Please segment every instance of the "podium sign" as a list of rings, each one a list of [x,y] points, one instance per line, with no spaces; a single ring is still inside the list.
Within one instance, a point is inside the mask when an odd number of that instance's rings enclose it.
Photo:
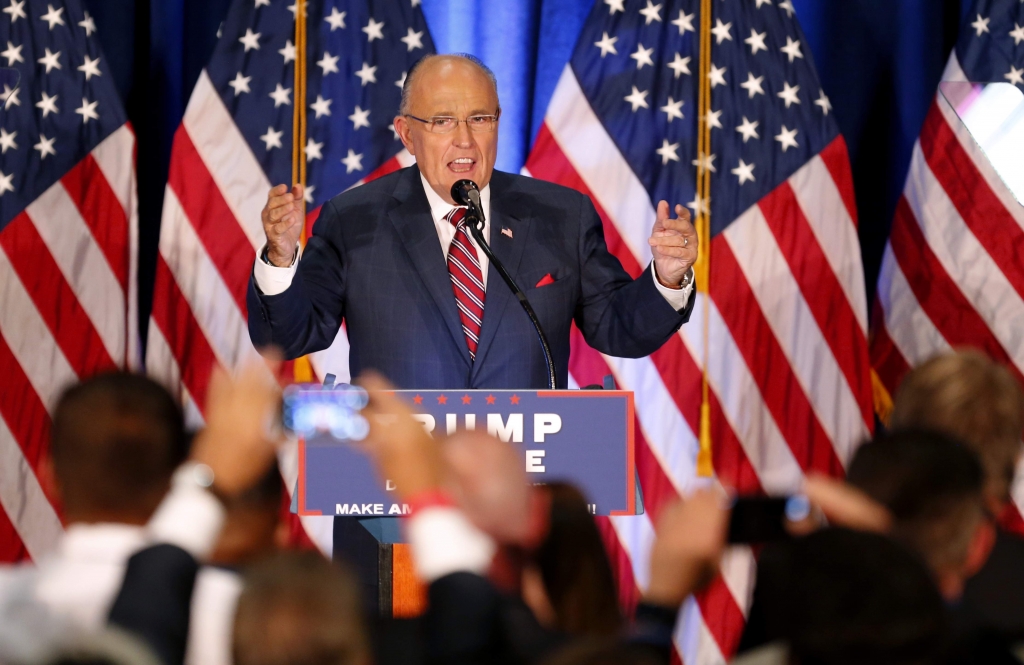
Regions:
[[[634,462],[634,408],[632,391],[532,391],[482,390],[460,391],[400,391],[395,392],[409,402],[427,431],[444,434],[461,429],[485,430],[520,447],[528,480],[540,484],[557,480],[573,482],[587,495],[593,515],[636,515],[636,496]],[[401,503],[390,484],[378,478],[369,458],[354,443],[340,441],[327,433],[299,440],[298,514],[306,515],[402,516],[409,508]]]

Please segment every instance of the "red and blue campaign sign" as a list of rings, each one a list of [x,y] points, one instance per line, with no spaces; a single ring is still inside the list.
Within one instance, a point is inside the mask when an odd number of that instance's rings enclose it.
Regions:
[[[536,484],[562,480],[576,484],[585,494],[595,515],[637,515],[637,503],[634,464],[634,410],[632,391],[469,391],[397,391],[398,395],[408,400],[426,429],[434,435],[443,435],[461,429],[484,430],[499,438],[521,447],[527,477]],[[387,481],[378,478],[369,459],[354,441],[365,435],[365,424],[345,416],[356,406],[340,391],[312,389],[293,392],[288,399],[292,417],[304,417],[297,412],[303,409],[321,423],[316,432],[300,439],[297,507],[299,515],[401,516],[407,511]]]

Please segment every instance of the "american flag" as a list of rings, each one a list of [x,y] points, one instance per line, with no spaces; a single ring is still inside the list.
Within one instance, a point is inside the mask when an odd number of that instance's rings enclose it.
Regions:
[[[695,485],[702,370],[708,371],[714,471],[718,481],[746,493],[794,492],[810,470],[838,476],[855,448],[872,431],[873,419],[866,333],[866,303],[849,159],[789,0],[712,2],[710,149],[706,162],[711,171],[711,245],[709,298],[702,293],[689,323],[656,354],[636,361],[599,355],[574,334],[570,371],[577,385],[597,382],[611,372],[620,386],[637,393],[637,462],[647,513],[638,517],[612,517],[602,524],[627,605],[645,584],[654,523],[665,504]],[[700,206],[696,193],[699,0],[598,0],[555,91],[526,168],[531,175],[575,188],[591,196],[602,218],[609,248],[634,276],[652,260],[648,243],[658,200]],[[721,577],[705,592],[687,601],[675,637],[683,663],[724,663],[735,650],[743,626],[755,566],[751,549],[740,547],[727,554]],[[703,365],[705,343],[710,344],[706,369]]]
[[[899,200],[882,264],[873,319],[871,362],[878,386],[880,412],[891,407],[891,396],[909,369],[937,353],[961,346],[978,347],[1009,368],[1019,380],[1024,380],[1024,266],[1020,259],[1024,241],[1024,210],[1002,180],[939,86],[914,149],[903,194]],[[1019,0],[979,0],[971,8],[942,78],[946,82],[1008,82],[1024,89],[1024,7]],[[1024,506],[1024,474],[1018,473],[1012,492],[1015,504],[1004,517],[1004,525],[1024,533],[1019,507]],[[976,93],[961,101],[969,105]]]
[[[97,40],[95,23],[77,0],[6,0],[0,14],[0,64],[20,73],[19,85],[4,84],[0,99],[0,378],[0,561],[37,558],[54,544],[63,530],[54,502],[39,482],[39,468],[47,453],[51,411],[62,389],[85,376],[116,367],[140,365],[135,308],[137,215],[134,161],[135,140]]]
[[[174,141],[165,198],[146,357],[147,372],[176,389],[192,424],[201,422],[207,384],[213,367],[233,368],[256,353],[247,330],[245,294],[257,248],[265,242],[260,214],[271,186],[291,182],[296,51],[294,22],[299,6],[288,0],[237,0],[232,4],[212,59],[199,78]],[[417,0],[309,0],[306,4],[307,36],[306,90],[307,138],[306,142],[308,229],[323,203],[343,190],[413,162],[392,129],[406,73],[416,61],[435,50]],[[332,347],[311,358],[316,374],[335,373],[340,381],[348,379],[347,339],[343,331]],[[330,548],[330,518],[318,528],[311,524],[319,518],[302,518],[311,531],[326,534],[317,543]],[[286,477],[296,474],[295,459],[282,462]]]

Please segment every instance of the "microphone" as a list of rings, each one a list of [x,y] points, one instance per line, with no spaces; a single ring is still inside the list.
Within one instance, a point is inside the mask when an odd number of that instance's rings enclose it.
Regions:
[[[474,206],[479,209],[480,207],[480,195],[478,187],[474,181],[467,179],[462,179],[453,184],[451,191],[452,198],[461,205]]]
[[[536,332],[543,352],[548,376],[548,387],[553,390],[557,388],[557,379],[553,358],[548,341],[534,310],[523,292],[501,262],[495,255],[483,236],[484,216],[480,202],[480,192],[476,183],[468,179],[463,179],[454,183],[451,189],[452,199],[458,203],[467,206],[466,220],[474,222],[468,224],[471,234],[523,308]]]

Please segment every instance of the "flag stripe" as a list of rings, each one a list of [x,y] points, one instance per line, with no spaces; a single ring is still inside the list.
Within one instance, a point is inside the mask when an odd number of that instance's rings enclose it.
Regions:
[[[931,106],[920,135],[920,149],[932,175],[946,194],[962,220],[1018,294],[1024,295],[1024,267],[1020,259],[1020,253],[1024,248],[1024,231],[1006,206],[992,190],[973,160],[947,122],[936,99]],[[1021,206],[1014,201],[1014,209]],[[966,140],[974,141],[968,134]]]
[[[631,565],[636,588],[641,592],[649,587],[649,565],[650,556],[655,539],[655,533],[653,522],[657,517],[648,512],[642,515],[630,516],[612,516],[608,518],[616,533],[619,541],[628,555]]]
[[[182,406],[187,427],[197,430],[205,424],[200,407],[195,401],[191,393],[182,381],[180,367],[158,324],[154,317],[148,327],[147,352],[147,368],[150,375],[174,394]]]
[[[8,517],[5,506],[3,505],[2,494],[0,494],[0,561],[10,562],[19,561],[30,561],[31,557],[20,536]]]
[[[910,365],[890,337],[888,329],[883,320],[884,314],[877,300],[874,315],[874,318],[880,322],[875,328],[870,349],[871,353],[871,363],[883,384],[888,390],[891,397],[895,397],[895,392],[906,373],[910,371]]]
[[[185,217],[185,223],[190,223],[212,264],[220,274],[223,283],[242,312],[246,311],[246,292],[255,254],[253,248],[195,148],[186,130],[182,127],[176,132],[168,182],[168,189],[173,191]]]
[[[845,139],[840,135],[823,150],[819,154],[815,159],[820,159],[828,171],[834,187],[840,196],[849,219],[854,228],[858,228],[858,217],[854,185],[852,174],[849,164],[849,157]],[[845,230],[841,227],[829,229],[834,233],[845,234]],[[804,189],[793,184],[799,190]],[[849,257],[849,251],[843,254]],[[848,244],[847,249],[854,245]],[[855,259],[860,260],[859,256]]]
[[[1019,380],[1024,378],[994,335],[939,262],[918,225],[905,195],[898,202],[890,240],[890,246],[916,299],[945,339],[952,345],[978,345],[999,361],[1007,365]]]
[[[860,441],[868,427],[859,416],[861,409],[844,378],[837,362],[800,291],[799,287],[759,207],[754,206],[732,223],[723,235],[730,253],[745,282],[740,285],[729,285],[730,296],[749,289],[769,330],[772,346],[783,354],[784,369],[788,368],[798,383],[789,388],[799,389],[827,438],[816,444],[834,450],[840,460],[848,459],[853,446]],[[716,285],[712,283],[712,297],[716,296]],[[796,426],[803,427],[803,421],[798,420]],[[786,392],[786,400],[794,396]]]
[[[30,557],[37,560],[54,548],[62,533],[62,525],[52,505],[40,486],[36,476],[21,453],[19,446],[5,419],[0,416],[0,467],[5,471],[0,476],[0,507],[12,524]],[[31,423],[36,428],[40,423]]]
[[[80,377],[113,368],[117,365],[107,351],[100,336],[55,262],[28,215],[22,212],[0,234],[0,242],[14,269],[32,297],[34,305],[74,370]]]
[[[719,650],[723,653],[731,654],[735,652],[742,634],[745,619],[743,614],[720,574],[706,587],[695,594],[696,599],[708,630],[714,638]]]
[[[652,453],[658,460],[665,474],[671,481],[676,493],[684,492],[695,476],[695,463],[698,447],[697,438],[675,406],[675,402],[662,381],[660,375],[650,359],[624,359],[603,355],[604,359],[612,369],[619,385],[626,390],[631,390],[642,397],[636,412]]]
[[[120,359],[125,357],[126,327],[126,296],[106,257],[62,184],[57,182],[26,208],[27,213],[54,260],[73,291],[77,300],[89,317],[112,358]]]
[[[127,292],[129,268],[129,246],[128,215],[93,156],[88,155],[61,178],[61,182],[105,257],[122,290]]]
[[[157,256],[152,317],[173,352],[174,357],[189,359],[184,363],[180,363],[182,382],[192,395],[200,409],[205,405],[206,390],[211,373],[217,361],[215,355],[162,255]]]
[[[690,665],[703,665],[708,664],[719,665],[727,661],[720,648],[717,640],[712,634],[708,625],[705,621],[702,610],[695,596],[691,596],[683,603],[682,616],[677,624],[675,638],[683,662]]]
[[[845,209],[842,195],[822,157],[825,153],[834,152],[833,145],[842,147],[841,138],[837,138],[825,151],[811,160],[788,180],[815,243],[814,251],[822,253],[839,284],[862,334],[866,336],[867,326],[866,295],[861,258],[859,252],[851,252],[849,248],[859,246],[857,230],[854,222]]]
[[[164,223],[161,232],[161,253],[203,335],[216,354],[217,360],[226,367],[237,367],[242,358],[258,358],[249,336],[244,311],[240,309],[216,265],[207,253],[194,228],[179,205],[174,190],[167,188],[164,201]],[[246,248],[250,265],[256,255]]]
[[[735,433],[727,421],[721,404],[715,392],[709,391],[711,430],[713,446],[712,460],[716,475],[722,484],[743,495],[764,494],[760,479]]]
[[[35,560],[54,545],[61,532],[60,520],[39,483],[36,474],[48,449],[50,416],[11,349],[4,334],[0,330],[0,366],[4,379],[0,388],[0,467],[5,471],[0,476],[0,503],[9,518],[13,523],[29,553]]]
[[[807,397],[763,313],[724,235],[712,243],[711,284],[730,284],[729,298],[713,298],[734,340],[743,340],[738,347],[751,372],[768,408],[783,434],[797,461],[804,470],[814,470],[831,475],[842,475],[843,467]]]
[[[759,206],[770,229],[822,334],[822,340],[830,350],[852,392],[853,407],[860,406],[866,430],[873,421],[870,381],[865,370],[868,366],[866,337],[833,270],[812,233],[793,189],[788,183],[784,183],[760,201]]]
[[[923,310],[893,251],[892,240],[884,251],[880,274],[877,300],[884,313],[884,318],[879,320],[879,325],[885,327],[895,347],[911,366],[927,359],[931,354],[950,349],[949,344],[936,327],[929,315]],[[889,386],[893,391],[896,385]]]
[[[925,161],[919,145],[914,150],[907,184],[902,201],[906,202],[912,214],[908,221],[916,222],[914,231],[928,244],[928,251],[983,322],[1004,350],[1006,357],[1012,358],[1018,371],[1024,369],[1024,300],[968,228]]]
[[[541,127],[533,150],[527,163],[527,168],[533,176],[572,188],[588,196],[593,203],[603,223],[606,243],[611,253],[619,259],[627,273],[636,278],[644,270],[626,244],[615,225],[580,175],[565,155],[545,122]]]
[[[181,124],[219,191],[219,196],[231,210],[232,216],[248,239],[252,250],[262,245],[265,241],[261,215],[271,184],[248,144],[238,128],[210,80],[208,73],[204,70],[198,79]]]
[[[630,610],[636,606],[640,598],[640,590],[633,574],[633,563],[628,553],[622,544],[610,518],[606,516],[596,516],[595,521],[609,557],[609,562],[611,566],[619,595],[619,606],[628,617]]]
[[[3,334],[0,334],[0,365],[3,369],[4,380],[0,389],[3,398],[0,402],[0,413],[13,437],[17,441],[20,452],[31,469],[37,470],[48,453],[48,441],[50,426],[50,417],[39,396],[29,381],[22,367],[14,356]]]
[[[112,133],[93,149],[91,156],[110,188],[111,193],[115,196],[124,212],[126,220],[136,219],[136,191],[135,160],[136,140],[130,124],[126,123]],[[129,234],[131,224],[126,221],[125,234]],[[111,242],[119,244],[124,241],[110,237]],[[101,233],[105,237],[109,234]]]
[[[1007,186],[986,153],[942,94],[936,94],[935,103],[944,119],[948,130],[954,134],[959,144],[959,148],[971,161],[969,169],[977,172],[978,176],[987,184],[989,192],[995,199],[1001,202],[1005,210],[1017,227],[1024,228],[1024,209],[1014,194]],[[955,59],[955,51],[952,57]]]
[[[760,392],[758,385],[718,307],[712,303],[709,313],[709,336],[711,343],[708,372],[709,387],[721,409],[722,422],[712,421],[712,428],[734,432],[733,436],[714,437],[714,460],[721,457],[720,447],[729,445],[735,437],[742,449],[729,455],[742,455],[749,460],[763,488],[770,493],[795,492],[802,480],[802,469]],[[717,411],[712,410],[713,419]]]
[[[18,364],[48,412],[55,406],[53,401],[62,390],[79,379],[64,356],[5,253],[0,247],[0,301],[5,305],[0,310],[0,331]]]

